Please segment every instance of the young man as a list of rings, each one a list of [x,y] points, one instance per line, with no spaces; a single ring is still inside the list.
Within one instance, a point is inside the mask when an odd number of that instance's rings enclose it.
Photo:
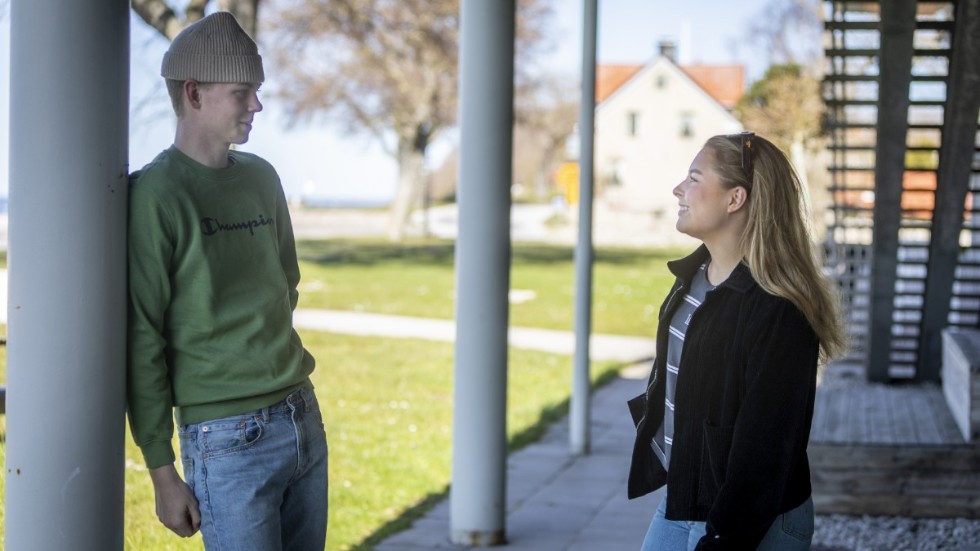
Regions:
[[[256,94],[265,74],[255,44],[229,13],[217,12],[189,26],[173,40],[161,66],[178,117],[174,144],[133,176],[130,192],[129,243],[129,327],[128,406],[132,431],[145,459],[155,489],[157,514],[163,524],[185,538],[201,530],[207,550],[323,550],[327,523],[327,444],[320,413],[309,377],[315,363],[292,326],[299,272],[291,223],[279,177],[271,165],[255,155],[230,150],[230,146],[247,142],[255,114],[263,108]],[[174,414],[177,421],[184,481],[175,469],[173,448]]]

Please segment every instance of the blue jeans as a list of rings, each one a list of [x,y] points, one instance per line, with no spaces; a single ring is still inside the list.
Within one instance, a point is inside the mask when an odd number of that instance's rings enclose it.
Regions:
[[[324,550],[327,525],[327,443],[320,411],[313,390],[299,389],[275,405],[245,414],[178,427],[184,476],[198,500],[201,513],[201,530],[206,550],[215,551]]]
[[[796,508],[777,516],[757,548],[757,551],[804,551],[809,550],[814,530],[814,515],[812,497]],[[666,498],[665,494],[652,520],[640,551],[693,551],[706,532],[705,522],[684,521],[674,521],[665,519]]]

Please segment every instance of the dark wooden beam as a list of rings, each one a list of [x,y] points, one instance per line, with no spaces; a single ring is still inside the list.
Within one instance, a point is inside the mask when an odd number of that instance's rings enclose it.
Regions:
[[[980,0],[959,0],[956,14],[945,111],[938,171],[935,207],[932,223],[930,250],[926,286],[917,378],[921,380],[938,380],[941,366],[941,331],[947,324],[959,251],[959,236],[963,226],[965,202],[968,191],[976,145],[978,113],[980,109]]]
[[[870,381],[888,381],[889,376],[898,246],[898,237],[901,218],[902,180],[905,168],[906,140],[913,51],[913,36],[916,24],[916,0],[895,0],[881,4],[880,41],[880,64],[873,229],[869,349],[867,376]]]
[[[807,450],[810,462],[814,507],[818,514],[867,515],[980,519],[980,504],[976,497],[980,491],[980,478],[976,474],[980,464],[980,448],[974,445],[868,444],[861,443],[833,444],[811,442]]]

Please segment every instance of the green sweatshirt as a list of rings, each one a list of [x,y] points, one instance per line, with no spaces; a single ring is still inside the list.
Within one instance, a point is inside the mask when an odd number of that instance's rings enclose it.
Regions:
[[[232,150],[233,165],[224,169],[209,169],[171,146],[140,171],[130,189],[129,232],[129,258],[128,407],[132,432],[150,469],[175,461],[173,445],[174,413],[182,425],[243,413],[273,404],[297,388],[308,385],[315,363],[292,326],[292,313],[297,305],[299,272],[290,219],[279,178],[271,164],[254,155]]]

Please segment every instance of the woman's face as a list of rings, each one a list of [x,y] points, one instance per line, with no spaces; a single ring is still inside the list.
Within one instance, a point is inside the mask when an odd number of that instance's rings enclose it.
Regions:
[[[693,160],[686,178],[674,188],[673,194],[679,200],[679,209],[676,230],[706,242],[727,232],[734,231],[733,218],[732,214],[738,210],[740,203],[735,196],[735,189],[725,189],[714,167],[714,153],[708,149],[702,149]]]

